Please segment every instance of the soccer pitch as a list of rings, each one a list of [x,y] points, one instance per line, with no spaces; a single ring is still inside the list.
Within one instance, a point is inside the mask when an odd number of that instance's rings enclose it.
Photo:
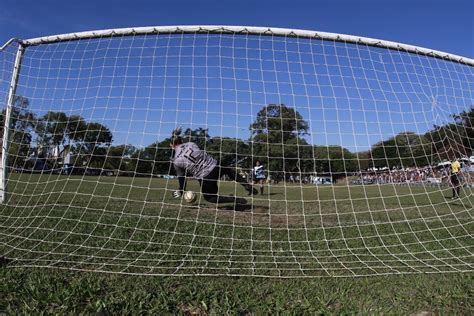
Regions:
[[[177,186],[176,180],[149,178],[107,177],[13,174],[10,179],[10,201],[1,211],[1,248],[6,257],[12,259],[11,266],[50,267],[77,270],[153,275],[213,275],[287,277],[366,276],[392,274],[459,272],[472,270],[472,220],[474,199],[472,189],[463,189],[461,200],[450,200],[450,188],[379,185],[349,186],[345,185],[325,186],[280,184],[267,186],[265,194],[247,198],[249,206],[239,207],[235,212],[230,204],[217,206],[202,200],[190,205],[180,200],[173,199],[171,193]],[[235,183],[222,181],[220,194],[246,195],[244,189]],[[197,182],[190,180],[188,190],[200,191]]]
[[[472,239],[467,232],[472,231],[472,190],[464,190],[462,200],[448,201],[449,189],[400,186],[300,186],[284,185],[267,187],[266,194],[248,198],[250,207],[235,211],[203,202],[189,206],[173,199],[169,190],[176,188],[175,180],[116,177],[70,177],[54,175],[14,175],[10,179],[10,202],[1,212],[1,251],[8,258],[16,258],[0,268],[2,300],[0,311],[10,313],[43,310],[54,313],[73,312],[144,312],[197,314],[216,313],[267,313],[271,311],[303,313],[395,313],[432,312],[468,314],[472,307],[472,274],[455,273],[427,274],[431,272],[468,270],[472,264],[468,251],[472,247]],[[222,193],[243,195],[246,191],[230,182],[221,182]],[[348,276],[344,278],[289,279],[253,277],[260,275],[280,277]],[[143,274],[147,276],[73,271],[69,269]],[[181,277],[195,273],[217,274],[221,276]],[[197,182],[189,181],[190,189],[198,191]],[[398,273],[367,278],[352,276],[386,274]],[[177,276],[149,276],[166,273]],[[242,278],[229,275],[249,275]]]

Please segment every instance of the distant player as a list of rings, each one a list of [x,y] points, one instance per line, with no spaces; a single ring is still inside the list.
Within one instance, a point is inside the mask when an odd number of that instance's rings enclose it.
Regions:
[[[245,199],[228,196],[218,196],[218,182],[221,176],[226,175],[231,179],[241,184],[247,191],[249,195],[258,193],[254,188],[231,167],[219,166],[216,160],[198,147],[195,143],[191,142],[184,143],[181,134],[181,127],[173,131],[170,142],[170,146],[174,149],[174,156],[172,161],[178,177],[179,183],[179,189],[172,194],[176,198],[180,198],[186,189],[186,177],[193,177],[199,181],[201,187],[201,191],[205,200],[212,203],[226,203],[245,204],[248,202]]]
[[[260,184],[260,194],[262,194],[263,196],[264,190],[264,184],[266,179],[264,167],[261,163],[260,160],[256,160],[255,165],[253,168],[253,174],[254,184]]]
[[[452,187],[452,198],[450,199],[455,199],[460,197],[460,187],[461,189],[460,180],[460,174],[461,166],[460,162],[456,159],[451,163],[451,174],[450,178]]]

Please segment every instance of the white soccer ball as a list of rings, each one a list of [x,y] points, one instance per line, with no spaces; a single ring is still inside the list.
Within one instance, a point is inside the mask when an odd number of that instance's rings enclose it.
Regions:
[[[196,193],[195,193],[192,191],[186,191],[184,194],[184,200],[188,203],[194,203],[196,201],[197,197]]]

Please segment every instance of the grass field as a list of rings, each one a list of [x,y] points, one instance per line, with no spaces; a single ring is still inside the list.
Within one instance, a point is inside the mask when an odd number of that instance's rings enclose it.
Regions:
[[[473,209],[474,199],[472,189],[464,189],[462,199],[450,201],[450,189],[388,185],[382,186],[270,186],[264,195],[247,198],[250,203],[235,210],[229,205],[216,206],[202,201],[191,206],[173,199],[171,193],[178,184],[173,180],[140,178],[94,177],[12,174],[9,183],[9,203],[0,210],[0,253],[9,260],[1,269],[3,302],[1,311],[42,309],[53,312],[82,311],[153,310],[157,312],[199,313],[292,311],[297,312],[343,312],[407,313],[423,311],[468,313],[472,308],[472,271],[474,262],[472,254]],[[221,194],[245,195],[243,188],[230,182],[222,182]],[[190,182],[189,189],[198,191],[197,183]],[[118,272],[122,274],[94,273],[88,271]]]

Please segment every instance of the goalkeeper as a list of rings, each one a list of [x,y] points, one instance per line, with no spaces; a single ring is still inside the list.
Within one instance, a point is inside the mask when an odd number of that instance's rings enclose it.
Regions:
[[[450,199],[456,199],[460,197],[460,191],[461,187],[460,180],[461,166],[459,160],[455,159],[451,164],[451,174],[450,178],[452,187],[452,198]]]
[[[195,143],[191,142],[184,143],[181,134],[181,128],[177,128],[172,133],[170,145],[174,151],[174,156],[172,161],[178,177],[179,183],[179,189],[173,192],[174,198],[180,198],[186,189],[186,177],[193,177],[199,181],[201,187],[201,191],[205,200],[212,203],[225,203],[246,204],[246,199],[229,196],[222,196],[218,195],[218,181],[221,176],[226,175],[231,179],[241,184],[247,191],[249,195],[258,193],[242,176],[241,176],[231,167],[219,166],[216,160],[198,147]]]

